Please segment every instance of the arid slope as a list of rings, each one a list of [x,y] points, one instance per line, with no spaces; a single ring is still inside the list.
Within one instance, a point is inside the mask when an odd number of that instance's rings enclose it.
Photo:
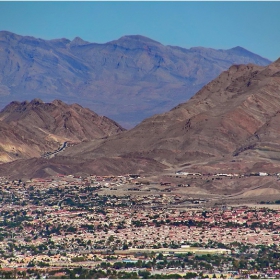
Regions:
[[[0,166],[0,174],[14,173],[15,169],[20,170],[22,165],[27,175],[38,174],[45,176],[53,172],[57,173],[61,172],[65,174],[82,172],[102,175],[111,174],[117,175],[127,173],[164,173],[180,169],[193,170],[200,172],[236,172],[240,173],[249,172],[280,172],[280,132],[279,127],[280,109],[280,59],[268,66],[263,67],[250,64],[232,66],[203,88],[187,102],[179,105],[168,112],[154,116],[145,120],[133,129],[108,137],[96,139],[94,141],[82,142],[74,147],[68,147],[61,155],[49,160],[38,160],[35,166],[32,160]]]
[[[57,150],[56,149],[65,142],[78,143],[109,136],[124,131],[124,129],[116,123],[106,117],[99,116],[90,110],[84,108],[77,104],[68,105],[59,100],[56,100],[50,103],[45,103],[38,99],[35,99],[30,102],[13,102],[6,106],[0,113],[0,127],[1,131],[0,138],[0,162],[8,162],[17,159],[23,158],[38,157],[45,152]]]
[[[151,158],[170,166],[183,166],[187,164],[227,161],[252,156],[256,164],[257,161],[277,159],[280,147],[279,128],[278,124],[280,103],[280,64],[279,60],[266,67],[251,65],[237,65],[233,66],[207,85],[186,103],[181,104],[170,111],[147,119],[133,129],[119,135],[97,142],[90,142],[77,146],[74,151],[70,149],[64,154],[87,159],[93,158],[119,156],[128,158],[138,156]]]

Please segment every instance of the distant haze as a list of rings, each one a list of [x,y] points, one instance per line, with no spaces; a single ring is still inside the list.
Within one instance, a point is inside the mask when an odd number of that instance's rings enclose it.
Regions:
[[[180,103],[185,102],[207,83],[234,64],[244,64],[251,63],[259,65],[266,65],[271,62],[241,47],[236,47],[226,50],[220,50],[198,47],[188,49],[170,46],[165,46],[158,42],[143,36],[138,35],[124,36],[117,40],[102,44],[90,43],[78,37],[71,41],[67,39],[44,40],[2,31],[0,35],[0,74],[1,83],[0,88],[2,107],[11,101],[17,100],[21,101],[39,98],[45,101],[60,99],[68,103],[78,103],[91,109],[99,114],[107,116],[116,121],[126,128],[131,128],[147,117],[169,110]]]

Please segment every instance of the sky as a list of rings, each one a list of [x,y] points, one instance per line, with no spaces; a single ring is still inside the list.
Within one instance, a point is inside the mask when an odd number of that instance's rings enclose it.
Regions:
[[[15,2],[0,2],[0,30],[6,30],[21,35],[26,35],[44,39],[66,38],[71,40],[78,37],[90,42],[103,43],[117,39],[125,35],[141,35],[146,36],[163,44],[187,48],[199,46],[220,49],[228,49],[236,46],[240,46],[273,61],[280,57],[280,2],[234,1],[219,2],[157,1],[152,2],[144,1],[113,1],[109,2],[99,1],[93,2],[89,1],[79,2],[75,1],[27,2],[23,1]]]

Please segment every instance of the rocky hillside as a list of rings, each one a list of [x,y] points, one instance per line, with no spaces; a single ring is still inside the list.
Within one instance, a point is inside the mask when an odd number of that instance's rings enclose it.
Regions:
[[[233,168],[237,169],[262,171],[262,169],[267,169],[275,170],[279,169],[280,149],[279,111],[280,105],[280,59],[266,67],[251,65],[236,65],[231,67],[217,78],[208,84],[186,103],[181,104],[170,111],[147,119],[130,131],[96,142],[89,142],[78,146],[73,150],[69,149],[64,155],[83,158],[84,160],[101,157],[121,157],[125,159],[139,157],[152,159],[167,166],[177,168],[200,165],[210,166],[225,170]]]
[[[132,129],[106,138],[85,142],[68,148],[60,155],[50,160],[40,159],[34,164],[34,159],[23,161],[16,161],[10,164],[5,164],[0,167],[0,174],[20,174],[31,177],[62,173],[66,174],[73,173],[83,174],[88,173],[103,175],[109,174],[140,173],[155,173],[159,174],[168,171],[183,170],[214,173],[219,172],[239,173],[252,172],[280,172],[280,132],[279,128],[280,116],[280,59],[270,65],[263,67],[250,64],[246,65],[236,65],[231,67],[214,80],[205,86],[187,102],[179,105],[164,114],[159,114],[147,119]]]
[[[56,100],[50,103],[45,103],[39,99],[35,99],[30,102],[13,102],[6,106],[0,113],[0,162],[7,162],[22,158],[38,157],[47,152],[56,151],[64,142],[68,142],[75,144],[82,142],[105,137],[124,131],[124,129],[116,123],[106,117],[100,116],[92,111],[77,104],[68,105],[59,100]]]
[[[71,41],[67,39],[44,40],[32,37],[17,35],[3,30],[0,34],[0,94],[2,107],[13,100],[30,100],[34,98],[40,98],[47,102],[58,98],[68,103],[77,103],[90,108],[99,114],[108,116],[124,126],[130,128],[144,119],[158,113],[166,112],[178,104],[187,100],[201,88],[233,64],[242,64],[253,63],[259,65],[268,65],[270,61],[239,47],[226,50],[219,50],[197,47],[188,49],[172,46],[165,46],[151,39],[141,36],[124,36],[117,40],[102,44],[90,43],[77,38]]]

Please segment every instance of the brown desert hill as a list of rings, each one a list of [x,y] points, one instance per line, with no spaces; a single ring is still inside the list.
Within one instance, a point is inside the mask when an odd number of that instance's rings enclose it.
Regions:
[[[0,127],[1,131],[0,138],[0,151],[1,156],[0,161],[7,162],[22,158],[38,157],[47,152],[51,152],[55,150],[65,142],[77,143],[105,137],[124,131],[124,129],[115,122],[106,117],[97,115],[96,113],[77,104],[68,105],[59,100],[55,100],[50,103],[44,103],[39,99],[35,99],[30,102],[13,102],[6,106],[0,113]]]
[[[226,50],[220,50],[198,47],[187,49],[174,46],[167,46],[146,37],[138,35],[123,36],[117,40],[101,44],[87,42],[78,37],[71,41],[67,39],[44,40],[28,36],[21,36],[5,31],[0,31],[0,106],[14,100],[30,100],[38,97],[47,102],[58,98],[68,103],[76,103],[89,108],[101,115],[105,115],[125,126],[131,128],[144,119],[155,114],[166,112],[178,104],[187,100],[201,88],[233,64],[244,64],[251,63],[259,65],[268,65],[270,61],[239,47]]]
[[[239,173],[250,172],[276,172],[280,170],[280,139],[279,135],[280,99],[280,60],[264,67],[253,65],[234,65],[200,90],[188,101],[177,106],[168,112],[148,118],[131,130],[105,138],[78,144],[74,147],[69,147],[60,155],[47,161],[39,160],[35,167],[30,159],[22,164],[30,177],[34,174],[48,174],[61,172],[65,174],[81,173],[81,169],[86,173],[105,175],[111,174],[116,175],[129,173],[150,172],[158,173],[182,169],[193,170],[201,172],[235,172]],[[21,164],[16,162],[1,166],[0,174],[12,174],[16,168],[20,174]]]
[[[260,169],[264,166],[273,170],[274,165],[279,166],[278,158],[280,159],[279,121],[280,113],[280,68],[279,60],[265,67],[250,65],[234,65],[224,72],[217,78],[208,84],[187,102],[179,105],[167,113],[156,115],[147,119],[131,130],[107,139],[78,145],[73,149],[68,149],[64,155],[82,158],[86,160],[101,157],[119,157],[128,158],[141,157],[154,159],[165,165],[179,168],[187,164],[197,164],[208,163],[212,165],[219,162],[226,163],[242,159],[249,164],[247,168]],[[264,165],[256,164],[265,161]]]
[[[106,158],[102,158],[87,160],[70,157],[58,156],[50,159],[40,158],[34,158],[23,160],[18,160],[0,165],[0,174],[6,178],[19,179],[42,178],[61,174],[74,174],[80,176],[85,176],[90,174],[101,175],[101,176],[106,175],[131,174],[135,173],[137,174],[160,173],[166,166],[152,159],[139,157],[124,159],[122,157]]]

